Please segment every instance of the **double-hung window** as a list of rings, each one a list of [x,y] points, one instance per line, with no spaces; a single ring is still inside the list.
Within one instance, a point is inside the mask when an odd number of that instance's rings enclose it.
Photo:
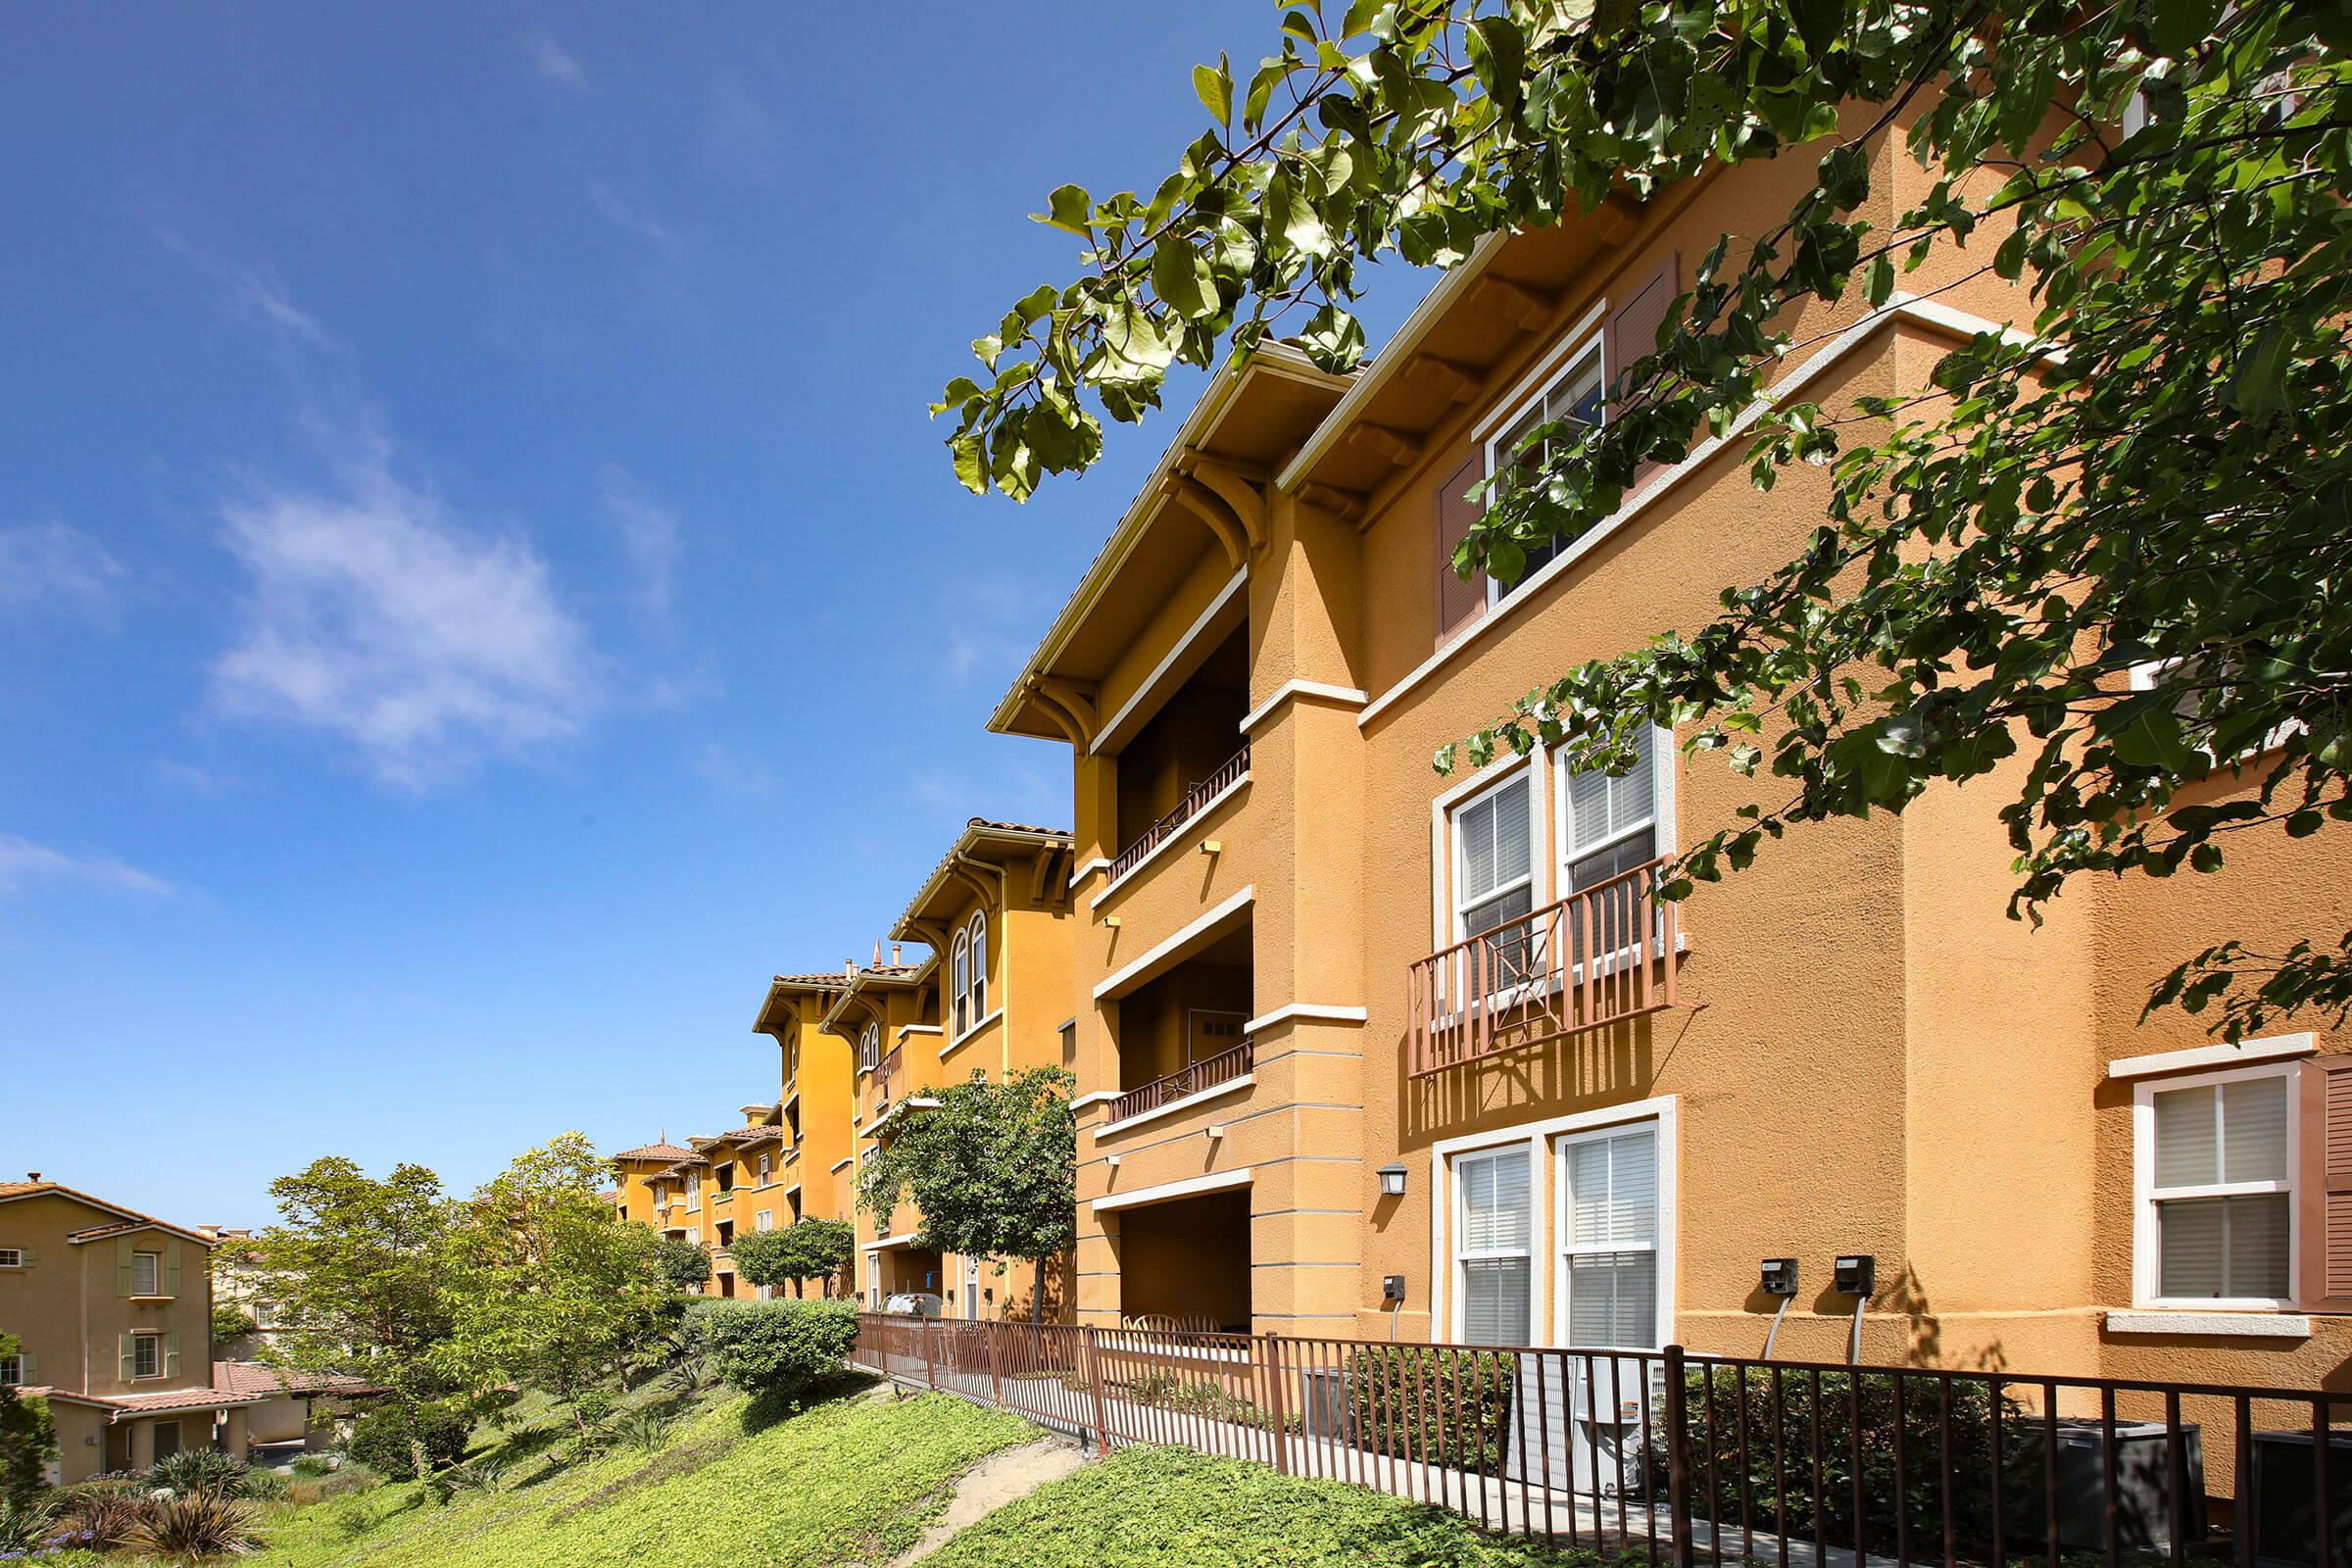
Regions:
[[[25,1381],[23,1355],[0,1356],[0,1387],[22,1386]]]
[[[977,1027],[988,1015],[987,998],[988,984],[987,925],[984,913],[975,913],[968,927],[970,965],[967,994],[970,1027]]]
[[[699,1173],[690,1171],[687,1175],[686,1184],[686,1205],[689,1212],[698,1212],[701,1206],[701,1179]]]
[[[860,1034],[858,1050],[858,1070],[862,1073],[870,1073],[878,1064],[880,1056],[879,1032],[877,1026],[869,1025]]]
[[[159,1377],[163,1375],[163,1338],[158,1333],[137,1333],[132,1336],[133,1365],[133,1376],[140,1379]]]
[[[771,1178],[771,1155],[763,1153],[758,1156],[757,1166],[758,1172],[758,1184],[761,1187],[769,1186]]]
[[[967,994],[972,957],[968,932],[959,931],[954,939],[951,968],[951,1039],[960,1038],[968,1030]]]
[[[24,1258],[23,1250],[15,1248],[0,1248],[0,1268],[12,1269],[24,1267]]]
[[[1597,947],[1604,956],[1630,947],[1649,890],[1635,880],[1614,880],[1661,857],[1670,847],[1669,799],[1663,760],[1672,752],[1667,732],[1645,725],[1637,736],[1638,760],[1628,772],[1615,776],[1600,770],[1563,771],[1559,782],[1562,802],[1560,885],[1565,895],[1594,894],[1595,906],[1570,930],[1580,947],[1582,934],[1588,928],[1598,938]]]
[[[2142,1203],[2136,1266],[2141,1298],[2161,1303],[2264,1307],[2286,1304],[2293,1296],[2293,1069],[2292,1065],[2271,1069],[2243,1069],[2189,1082],[2143,1083],[2138,1092],[2136,1162]]]
[[[155,1297],[161,1295],[161,1254],[153,1251],[134,1251],[131,1255],[131,1295],[139,1297]]]
[[[1526,1345],[1532,1330],[1533,1275],[1533,1195],[1530,1152],[1524,1146],[1457,1157],[1452,1167],[1458,1208],[1454,1217],[1460,1337],[1468,1344]]]
[[[1660,1344],[1658,1241],[1658,1141],[1655,1125],[1644,1124],[1571,1138],[1561,1144],[1563,1195],[1561,1229],[1568,1344],[1653,1348]]]
[[[1528,923],[1535,901],[1535,835],[1530,802],[1533,786],[1531,771],[1525,769],[1454,809],[1453,906],[1456,941],[1478,938],[1470,956],[1474,971],[1465,978],[1465,989],[1492,996],[1528,978],[1535,959]]]
[[[1539,427],[1562,424],[1570,429],[1599,424],[1603,416],[1604,394],[1600,347],[1596,341],[1573,357],[1566,367],[1512,416],[1487,442],[1487,470],[1490,475],[1511,472],[1514,484],[1534,478],[1550,453],[1558,437],[1530,441]],[[1489,604],[1499,603],[1557,555],[1562,542],[1554,540],[1527,549],[1524,570],[1510,586],[1490,578]]]

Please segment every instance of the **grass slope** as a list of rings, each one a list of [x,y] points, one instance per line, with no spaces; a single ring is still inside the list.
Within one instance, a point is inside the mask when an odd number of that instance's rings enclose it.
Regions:
[[[1000,1508],[924,1559],[923,1568],[1561,1568],[1598,1563],[1595,1554],[1487,1536],[1453,1513],[1338,1483],[1284,1477],[1265,1467],[1164,1448],[1132,1448]]]
[[[272,1507],[265,1524],[266,1550],[244,1561],[253,1568],[696,1568],[737,1562],[783,1568],[886,1560],[917,1540],[959,1474],[988,1453],[1034,1438],[1026,1423],[941,1395],[907,1399],[872,1396],[835,1400],[766,1424],[742,1399],[731,1400],[674,1428],[660,1452],[628,1451],[561,1468],[540,1460],[514,1464],[497,1491],[463,1494],[439,1507],[416,1486],[394,1486],[306,1508]]]

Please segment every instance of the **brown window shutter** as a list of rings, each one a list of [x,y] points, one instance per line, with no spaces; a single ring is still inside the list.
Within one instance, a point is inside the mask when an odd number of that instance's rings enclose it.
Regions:
[[[2316,1219],[2316,1269],[2306,1264],[2307,1294],[2319,1298],[2307,1303],[2324,1310],[2352,1311],[2352,1055],[2320,1056],[2309,1063],[2320,1077],[2316,1087],[2317,1137],[2311,1141],[2316,1148],[2317,1200],[2304,1205],[2306,1214]]]
[[[1455,550],[1469,532],[1482,509],[1465,494],[1484,477],[1482,456],[1475,451],[1459,469],[1440,484],[1435,512],[1436,640],[1441,646],[1485,612],[1488,597],[1487,576],[1482,571],[1466,581],[1455,572],[1452,563]]]
[[[1629,292],[1622,304],[1608,318],[1604,327],[1605,369],[1613,389],[1621,388],[1627,368],[1657,351],[1657,335],[1679,291],[1678,254],[1670,251],[1655,269]],[[1664,466],[1653,461],[1638,465],[1629,497],[1642,488]]]

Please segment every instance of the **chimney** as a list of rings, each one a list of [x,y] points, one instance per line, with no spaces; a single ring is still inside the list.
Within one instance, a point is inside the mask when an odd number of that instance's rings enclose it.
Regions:
[[[891,949],[891,961],[894,966],[902,965],[902,947],[901,943],[893,942]]]
[[[41,1171],[36,1170],[27,1172],[27,1179],[32,1182],[38,1183],[43,1179]]]

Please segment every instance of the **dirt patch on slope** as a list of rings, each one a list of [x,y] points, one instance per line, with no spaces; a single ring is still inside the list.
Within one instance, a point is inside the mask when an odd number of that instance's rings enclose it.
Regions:
[[[891,1561],[886,1568],[910,1568],[959,1531],[1002,1506],[1068,1475],[1088,1462],[1088,1452],[1077,1444],[1061,1438],[1050,1438],[997,1453],[981,1462],[959,1480],[946,1508],[916,1544]]]

